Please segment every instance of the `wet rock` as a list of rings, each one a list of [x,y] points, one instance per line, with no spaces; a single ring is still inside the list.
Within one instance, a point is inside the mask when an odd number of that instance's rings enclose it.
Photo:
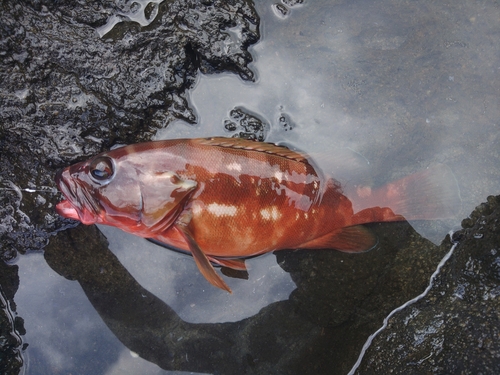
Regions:
[[[303,357],[293,359],[294,374],[346,374],[355,362],[360,351],[368,336],[379,328],[385,316],[396,307],[419,294],[424,290],[436,265],[446,252],[446,246],[439,247],[418,235],[408,223],[379,223],[368,226],[380,240],[376,249],[362,254],[348,254],[336,251],[319,251],[303,250],[291,252],[285,251],[276,252],[278,264],[289,273],[297,286],[288,299],[304,322],[310,322],[320,327],[322,333],[316,342]]]
[[[303,0],[282,0],[283,3],[288,6],[292,7],[296,5],[304,3],[303,2]]]
[[[275,4],[273,4],[273,10],[278,17],[283,18],[287,17],[289,13],[289,9],[285,6],[283,4],[277,3]]]
[[[264,141],[269,130],[269,125],[255,114],[253,114],[249,111],[243,108],[233,108],[229,114],[229,118],[224,121],[224,129],[230,133],[232,137],[235,137],[259,141]]]
[[[6,375],[15,375],[19,374],[23,365],[22,353],[23,345],[21,335],[25,335],[24,323],[23,319],[16,314],[16,306],[14,300],[14,296],[19,286],[18,266],[9,266],[0,261],[0,373]]]
[[[281,113],[278,119],[279,126],[285,131],[287,131],[292,130],[295,126],[294,122],[291,120],[290,116],[284,113]]]
[[[454,236],[459,242],[454,251],[437,276],[429,293],[423,298],[394,315],[389,321],[388,327],[375,338],[365,355],[356,373],[360,374],[391,373],[420,374],[481,374],[495,374],[500,372],[500,315],[500,196],[488,198],[487,202],[480,205],[464,223],[464,229]]]
[[[303,0],[281,0],[281,3],[276,3],[272,5],[272,8],[274,12],[278,17],[283,18],[283,19],[288,17],[290,13],[290,8],[299,5],[303,3]]]
[[[186,98],[186,91],[192,87],[198,70],[207,74],[225,71],[234,72],[246,80],[253,80],[253,74],[247,64],[253,60],[247,48],[259,39],[259,19],[250,1],[241,0],[223,1],[71,1],[28,0],[0,2],[0,181],[1,203],[0,214],[1,258],[12,259],[16,253],[44,248],[51,234],[72,223],[55,216],[53,207],[58,198],[52,178],[56,170],[77,160],[85,159],[116,144],[133,143],[149,140],[159,127],[165,127],[173,118],[194,122],[196,118]]]
[[[445,250],[420,237],[406,222],[373,224],[369,227],[380,238],[377,249],[361,254],[350,254],[326,250],[278,251],[276,255],[280,266],[289,272],[297,287],[288,300],[272,303],[255,315],[237,322],[202,324],[182,321],[172,308],[140,286],[107,248],[106,240],[95,226],[81,226],[63,232],[51,240],[45,251],[45,260],[60,275],[79,282],[88,298],[109,328],[129,349],[166,370],[189,371],[218,374],[346,374],[370,333],[377,329],[384,317],[395,307],[425,290],[429,276]]]

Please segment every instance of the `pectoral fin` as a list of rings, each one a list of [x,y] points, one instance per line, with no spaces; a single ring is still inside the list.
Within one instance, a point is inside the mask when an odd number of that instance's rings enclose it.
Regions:
[[[181,179],[175,174],[171,172],[166,172],[162,173],[157,173],[150,178],[144,178],[148,182],[141,185],[142,209],[142,214],[141,221],[150,228],[159,225],[163,228],[154,228],[160,230],[166,228],[175,221],[176,217],[182,210],[183,203],[187,200],[198,184],[194,181]]]
[[[335,249],[344,252],[348,252],[352,253],[357,252],[362,252],[370,250],[377,245],[378,241],[377,237],[368,229],[360,225],[345,227],[308,242],[301,245],[300,248],[318,249],[323,248]]]
[[[203,276],[213,285],[230,293],[232,293],[231,289],[228,286],[220,276],[216,272],[207,257],[199,247],[192,235],[189,229],[186,225],[180,223],[175,225],[178,230],[182,234],[189,246],[189,248],[198,267]]]

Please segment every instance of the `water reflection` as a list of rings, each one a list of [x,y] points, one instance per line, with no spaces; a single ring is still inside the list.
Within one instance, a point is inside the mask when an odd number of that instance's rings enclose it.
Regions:
[[[141,238],[123,232],[115,228],[104,226],[98,228],[105,234],[109,242],[109,248],[139,284],[167,303],[183,320],[194,323],[207,323],[234,322],[256,314],[264,307],[274,302],[288,299],[289,295],[296,287],[289,275],[276,263],[274,255],[270,254],[246,260],[246,264],[248,268],[248,280],[223,276],[234,293],[229,294],[218,289],[209,284],[200,273],[192,257],[187,255],[176,253],[148,242]]]
[[[332,251],[285,251],[277,253],[278,264],[289,273],[297,287],[288,299],[270,304],[256,313],[252,305],[239,306],[248,314],[246,319],[222,323],[191,323],[180,317],[176,310],[139,284],[108,248],[105,240],[95,227],[80,227],[66,231],[52,241],[45,254],[46,262],[60,275],[78,282],[90,302],[112,333],[133,352],[167,370],[192,371],[225,374],[244,373],[317,373],[329,368],[342,368],[348,370],[367,335],[395,303],[400,303],[426,283],[425,277],[415,275],[408,284],[408,269],[398,269],[398,263],[404,258],[426,255],[430,263],[441,255],[443,250],[420,238],[407,223],[397,223],[388,228],[376,224],[371,228],[380,235],[381,245],[379,249],[360,255],[350,255]],[[168,277],[168,270],[155,275],[144,258],[135,270],[145,280]],[[94,319],[88,318],[93,324],[73,332],[85,332],[84,340],[93,340],[101,335]],[[106,344],[109,355],[106,362],[108,366],[119,359],[117,347],[112,340]],[[200,306],[192,306],[197,312],[199,321],[215,320],[210,316],[212,311]],[[65,320],[52,320],[56,326],[52,331],[67,335],[71,330]],[[183,305],[187,302],[176,282],[165,285],[176,292],[176,302]],[[72,322],[78,321],[80,307],[76,304],[68,313]],[[219,301],[209,300],[223,312],[230,304]],[[268,279],[265,283],[273,287],[281,287],[283,282]],[[263,285],[257,280],[242,281],[255,288]],[[397,296],[392,295],[395,290],[405,290]],[[215,294],[223,292],[211,287]],[[104,335],[104,340],[110,340],[109,335]],[[70,248],[66,247],[68,242],[74,245]],[[233,294],[239,295],[236,287]],[[65,330],[60,330],[61,322]],[[215,319],[226,320],[220,316]]]
[[[284,20],[277,20],[268,2],[257,2],[256,6],[262,20],[263,40],[251,48],[255,61],[253,67],[258,77],[257,84],[244,83],[234,75],[199,76],[196,87],[190,95],[190,99],[197,112],[198,124],[193,126],[178,122],[158,133],[157,139],[226,135],[222,124],[234,107],[243,107],[258,115],[271,125],[266,141],[290,143],[309,154],[330,152],[347,147],[364,156],[370,163],[370,172],[379,184],[422,169],[436,162],[444,163],[454,171],[464,195],[463,215],[469,213],[486,196],[495,192],[500,176],[494,162],[499,155],[490,148],[499,142],[497,119],[500,115],[498,103],[498,67],[487,62],[498,61],[491,55],[498,52],[498,45],[492,47],[486,24],[478,21],[478,14],[487,19],[499,14],[496,6],[477,9],[470,3],[440,3],[423,5],[419,2],[395,5],[390,1],[374,3],[362,0],[348,3],[333,1],[305,3]],[[295,123],[293,130],[289,131],[279,126],[279,117],[284,113]],[[480,157],[476,145],[482,145],[480,150],[492,150],[491,157]],[[441,229],[434,239],[440,239],[448,231]],[[456,221],[447,228],[459,225]],[[431,237],[433,229],[427,229]]]
[[[445,252],[417,236],[406,223],[374,225],[381,241],[379,250],[353,257],[333,251],[278,253],[278,263],[291,274],[291,278],[277,266],[274,254],[258,260],[250,275],[250,281],[230,280],[235,297],[249,296],[249,304],[231,303],[223,292],[199,289],[203,282],[191,259],[173,255],[162,249],[142,251],[144,243],[112,244],[112,249],[132,275],[133,279],[102,243],[92,245],[89,240],[98,236],[91,228],[76,229],[83,232],[62,234],[60,241],[76,239],[72,248],[51,247],[47,251],[48,262],[57,272],[80,283],[70,282],[54,273],[42,260],[38,253],[19,258],[21,285],[16,295],[19,315],[26,319],[28,373],[44,374],[73,373],[115,374],[166,373],[156,366],[130,355],[131,350],[166,369],[224,372],[246,365],[247,373],[273,373],[274,366],[296,369],[296,373],[331,373],[331,368],[345,374],[354,362],[365,339],[378,328],[384,316],[396,306],[420,293],[426,287],[426,274]],[[369,179],[378,184],[424,169],[433,162],[445,163],[455,172],[464,200],[463,217],[488,195],[499,191],[499,172],[498,39],[491,26],[497,24],[498,8],[495,4],[460,1],[422,2],[366,1],[327,1],[307,2],[283,20],[276,18],[269,2],[257,2],[265,39],[253,48],[258,83],[249,85],[230,75],[200,76],[190,99],[197,111],[198,125],[172,124],[158,138],[226,135],[222,123],[236,105],[244,107],[272,124],[266,140],[292,143],[308,153],[329,153],[333,149],[350,148],[369,161]],[[277,125],[280,115],[285,114],[296,124],[291,131]],[[437,222],[429,230],[441,233],[458,224],[458,220],[440,227]],[[162,350],[166,348],[180,357],[170,363]]]

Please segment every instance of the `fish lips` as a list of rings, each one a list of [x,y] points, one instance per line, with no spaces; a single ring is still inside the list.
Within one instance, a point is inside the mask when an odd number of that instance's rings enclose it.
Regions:
[[[55,209],[58,214],[63,217],[81,221],[84,224],[89,225],[98,222],[98,215],[95,214],[92,209],[88,208],[79,196],[86,198],[86,196],[76,180],[70,174],[69,167],[56,172],[55,181],[59,189],[66,199],[64,199],[56,205]]]

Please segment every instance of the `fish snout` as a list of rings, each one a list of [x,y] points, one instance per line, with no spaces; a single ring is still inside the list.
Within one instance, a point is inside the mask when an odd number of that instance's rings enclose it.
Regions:
[[[95,212],[95,207],[92,206],[91,198],[79,181],[77,177],[74,176],[70,166],[56,172],[55,181],[58,187],[65,199],[58,203],[55,208],[56,212],[63,217],[81,221],[82,223],[87,225],[96,223],[98,218]]]

